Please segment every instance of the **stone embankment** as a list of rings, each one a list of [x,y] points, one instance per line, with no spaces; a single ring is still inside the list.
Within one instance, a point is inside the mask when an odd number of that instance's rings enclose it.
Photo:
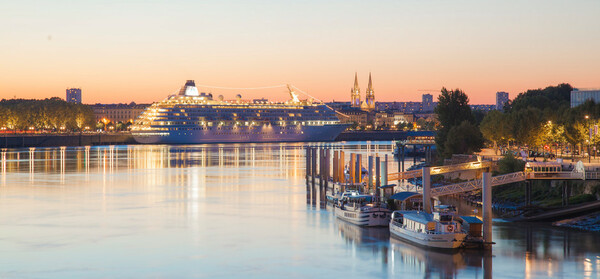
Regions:
[[[134,144],[135,142],[131,134],[127,133],[84,133],[80,134],[37,134],[15,135],[4,135],[0,136],[0,148],[13,148],[36,147],[74,146],[124,144]]]

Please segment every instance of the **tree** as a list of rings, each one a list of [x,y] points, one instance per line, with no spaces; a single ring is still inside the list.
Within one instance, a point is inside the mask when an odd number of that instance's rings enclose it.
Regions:
[[[530,107],[522,110],[512,112],[510,121],[512,124],[512,133],[516,141],[520,143],[529,145],[531,147],[539,146],[542,142],[541,136],[542,134],[542,124],[544,123],[544,119],[542,117],[542,113],[539,108]]]
[[[520,93],[510,104],[511,110],[522,110],[528,108],[537,108],[541,110],[548,109],[552,111],[558,111],[562,107],[570,107],[570,94],[573,89],[572,86],[567,83],[563,83],[556,86],[549,86],[544,89],[531,89],[523,93]]]
[[[436,138],[436,146],[438,154],[445,156],[453,154],[445,151],[446,142],[449,137],[449,133],[452,127],[461,125],[464,120],[470,123],[474,123],[474,118],[468,104],[469,100],[467,95],[459,89],[451,90],[450,91],[445,88],[442,88],[440,96],[438,98],[438,104],[435,109],[435,112],[440,123],[440,128],[437,133]]]
[[[454,154],[472,154],[475,152],[479,152],[483,146],[484,141],[481,133],[478,127],[466,120],[457,126],[453,126],[448,133],[448,137],[445,143],[444,148],[444,157],[448,158]]]
[[[511,152],[507,152],[502,159],[498,161],[499,174],[504,174],[516,172],[521,171],[523,171],[525,166],[525,162],[514,157],[512,153]]]
[[[483,119],[480,125],[480,129],[484,137],[489,140],[493,142],[495,151],[497,152],[497,147],[498,143],[508,143],[511,138],[513,137],[510,123],[507,115],[497,110],[493,110],[488,113]]]

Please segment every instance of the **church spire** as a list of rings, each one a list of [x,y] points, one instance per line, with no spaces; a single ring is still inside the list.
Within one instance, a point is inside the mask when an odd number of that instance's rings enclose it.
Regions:
[[[358,83],[357,73],[355,71],[355,79],[354,86],[351,90],[351,107],[360,107],[361,102],[360,101],[360,89]]]
[[[371,73],[369,73],[369,77],[368,86],[365,93],[366,94],[365,99],[366,106],[365,107],[366,110],[373,110],[375,107],[375,101],[374,92],[372,84],[372,80]]]

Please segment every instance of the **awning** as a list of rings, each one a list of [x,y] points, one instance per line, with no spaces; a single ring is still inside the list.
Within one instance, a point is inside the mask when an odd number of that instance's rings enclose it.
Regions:
[[[378,187],[382,189],[388,188],[392,188],[396,186],[396,184],[389,184],[385,185]]]
[[[476,217],[472,216],[460,216],[460,218],[464,220],[466,222],[470,224],[481,224],[483,223],[482,220]]]
[[[410,198],[423,195],[421,193],[413,192],[399,192],[391,196],[390,197],[390,198],[395,200],[404,201]]]

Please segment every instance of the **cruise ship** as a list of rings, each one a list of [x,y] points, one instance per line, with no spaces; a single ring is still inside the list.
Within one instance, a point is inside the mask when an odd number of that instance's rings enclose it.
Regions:
[[[207,143],[280,142],[327,141],[332,141],[343,131],[347,128],[348,124],[341,124],[337,116],[337,112],[324,104],[299,99],[297,94],[288,86],[291,98],[288,102],[277,103],[264,100],[244,101],[239,94],[231,101],[225,101],[221,95],[214,99],[212,94],[199,93],[193,80],[188,80],[178,93],[148,107],[135,121],[131,128],[131,132],[135,140],[140,143],[188,144]]]

